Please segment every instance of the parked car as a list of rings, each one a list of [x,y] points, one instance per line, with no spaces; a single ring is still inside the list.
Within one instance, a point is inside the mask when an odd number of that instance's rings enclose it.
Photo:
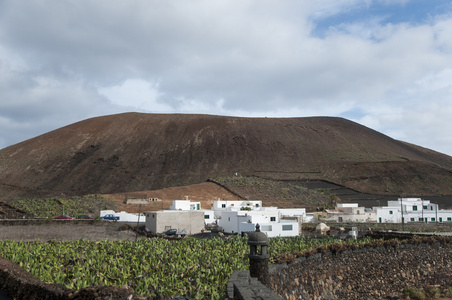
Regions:
[[[119,216],[116,216],[112,214],[107,214],[101,217],[104,220],[108,220],[117,221],[119,220]]]
[[[77,218],[78,219],[93,220],[94,218],[89,215],[81,215],[77,216]]]
[[[54,219],[70,220],[71,220],[74,218],[67,215],[61,215],[59,216],[55,216]]]
[[[166,231],[165,230],[164,235],[169,236],[186,236],[187,234],[188,233],[184,230],[172,229],[170,229]]]

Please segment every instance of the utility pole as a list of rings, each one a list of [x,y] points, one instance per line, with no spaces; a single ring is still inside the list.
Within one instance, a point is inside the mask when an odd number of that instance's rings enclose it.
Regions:
[[[424,210],[423,199],[421,199],[422,203],[422,222],[424,222]]]
[[[137,241],[139,226],[140,221],[141,209],[141,203],[139,206],[139,212],[137,221],[136,232],[135,231],[136,235],[135,241]]]
[[[401,208],[401,212],[402,220],[401,218],[402,224],[402,228],[403,232],[405,230],[404,223],[403,207],[403,198],[400,198]]]
[[[438,204],[436,204],[435,208],[435,212],[436,218],[435,216],[436,224],[437,226],[438,224]]]

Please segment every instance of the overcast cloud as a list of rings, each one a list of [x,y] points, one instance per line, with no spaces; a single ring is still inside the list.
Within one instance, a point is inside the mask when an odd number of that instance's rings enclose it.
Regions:
[[[0,0],[0,148],[5,147],[86,118],[130,111],[160,113],[198,113],[250,117],[266,116],[272,117],[338,116],[353,120],[395,138],[452,155],[452,21],[452,5],[449,0],[306,0],[302,1],[230,0],[192,0],[188,1],[134,0],[98,1],[72,0]]]

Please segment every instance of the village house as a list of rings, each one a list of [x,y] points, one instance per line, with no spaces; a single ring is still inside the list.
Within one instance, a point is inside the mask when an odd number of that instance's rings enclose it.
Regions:
[[[388,206],[381,206],[370,208],[359,207],[357,203],[341,203],[334,209],[330,209],[323,212],[316,213],[317,220],[325,222],[367,222],[390,223],[403,223],[416,222],[435,223],[452,222],[452,210],[440,210],[437,204],[431,203],[431,200],[424,200],[420,198],[399,198],[398,200],[388,201]]]
[[[214,212],[215,223],[222,228],[224,232],[241,234],[243,232],[254,231],[257,223],[260,225],[260,230],[270,237],[285,236],[295,236],[300,235],[302,220],[306,215],[305,209],[295,209],[289,214],[290,208],[282,211],[275,207],[263,207],[261,200],[245,200],[225,201],[219,200],[213,202],[212,209]],[[286,217],[284,214],[291,215]]]
[[[377,215],[376,211],[363,207],[359,207],[357,203],[339,203],[335,209],[328,209],[324,212],[317,214],[318,219],[322,221],[330,221],[342,223],[343,222],[377,222]]]
[[[213,202],[211,210],[201,209],[199,202],[191,202],[188,200],[174,200],[170,211],[177,211],[181,212],[188,211],[197,211],[203,213],[203,223],[205,226],[215,224],[224,232],[241,234],[243,232],[254,231],[257,223],[261,226],[261,231],[265,233],[270,237],[277,236],[295,236],[300,234],[302,221],[306,216],[306,209],[295,209],[291,211],[291,209],[279,210],[275,207],[262,207],[262,201],[257,200],[249,201],[240,200],[228,201],[217,200]],[[167,228],[174,222],[172,218],[159,218],[154,226],[161,226],[160,229]],[[148,218],[152,217],[152,213],[146,213],[147,229],[151,231],[157,230],[148,225]]]
[[[160,210],[162,211],[146,212],[146,222],[145,228],[147,232],[158,233],[162,233],[170,229],[184,230],[189,235],[200,233],[204,230],[205,226],[204,221],[204,213],[199,210]]]
[[[173,200],[173,204],[170,206],[170,210],[201,210],[201,203],[199,202],[192,202],[189,200]]]
[[[388,205],[383,207],[374,207],[373,210],[377,212],[377,219],[379,223],[402,223],[402,219],[404,223],[414,222],[435,223],[452,222],[452,210],[440,210],[438,204],[431,203],[431,201],[418,198],[400,198],[395,201],[388,201]]]

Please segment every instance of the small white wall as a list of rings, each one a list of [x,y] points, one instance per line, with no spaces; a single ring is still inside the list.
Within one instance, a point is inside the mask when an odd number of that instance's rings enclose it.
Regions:
[[[317,220],[317,219],[314,215],[314,213],[306,213],[306,217],[302,220],[304,223],[311,222],[316,222]]]
[[[119,216],[119,218],[118,222],[138,222],[139,219],[140,223],[144,223],[145,221],[145,214],[133,214],[122,211],[114,215]]]
[[[280,215],[289,217],[300,216],[303,218],[307,217],[306,216],[306,209],[304,208],[290,208],[286,209],[279,209]]]
[[[338,203],[337,206],[339,208],[345,208],[358,207],[358,203]]]

